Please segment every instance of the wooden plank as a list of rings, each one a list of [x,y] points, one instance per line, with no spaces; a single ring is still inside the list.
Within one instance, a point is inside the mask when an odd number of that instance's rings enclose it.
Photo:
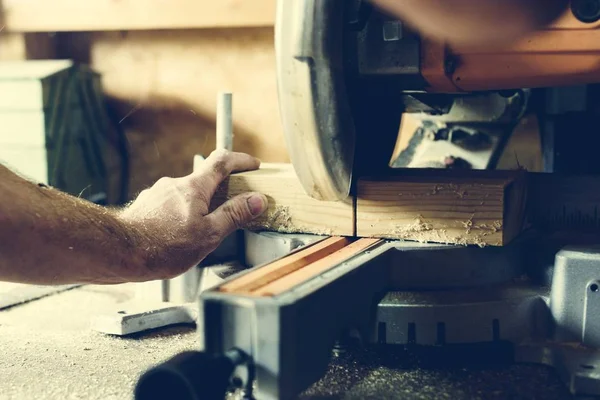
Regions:
[[[123,0],[116,1],[112,0],[5,0],[2,2],[5,30],[13,32],[58,32],[81,31],[109,31],[171,29],[274,26],[276,0]]]
[[[352,199],[345,202],[330,202],[318,201],[306,195],[290,164],[263,164],[259,170],[243,173],[233,174],[221,187],[216,194],[212,208],[216,207],[228,199],[242,193],[253,191],[264,193],[269,201],[269,207],[267,212],[246,228],[253,230],[266,230],[284,233],[309,233],[327,236],[354,236],[353,210]]]
[[[525,190],[523,174],[519,172],[479,171],[460,172],[431,170],[427,171],[410,170],[396,176],[378,180],[360,180],[358,184],[358,194],[356,215],[357,227],[357,236],[412,240],[424,242],[504,246],[521,231],[524,216]]]
[[[291,233],[311,233],[330,236],[353,236],[411,240],[427,242],[501,246],[509,243],[522,229],[525,211],[526,184],[524,171],[467,171],[445,170],[402,170],[393,176],[380,179],[362,179],[357,184],[358,192],[355,211],[351,199],[345,203],[316,201],[305,194],[290,164],[266,164],[259,170],[232,175],[220,188],[215,198],[214,208],[233,196],[250,191],[256,191],[266,194],[269,199],[269,209],[265,215],[246,228],[253,230],[264,230]]]
[[[271,297],[282,293],[316,276],[366,250],[381,241],[380,239],[367,239],[360,239],[339,250],[334,253],[282,277],[251,292],[251,295],[258,296]]]
[[[331,237],[281,259],[251,272],[221,286],[219,290],[224,292],[249,293],[305,266],[331,254],[342,248],[348,244],[348,239],[339,237]]]

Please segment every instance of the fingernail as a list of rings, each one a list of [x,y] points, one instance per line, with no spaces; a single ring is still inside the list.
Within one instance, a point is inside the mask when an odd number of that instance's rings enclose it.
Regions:
[[[248,206],[253,216],[257,216],[263,213],[267,208],[268,202],[265,196],[260,194],[252,194],[247,200]]]

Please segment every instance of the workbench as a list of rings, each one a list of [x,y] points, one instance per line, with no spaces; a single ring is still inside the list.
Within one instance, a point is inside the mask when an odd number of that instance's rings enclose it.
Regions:
[[[90,318],[107,311],[132,299],[135,292],[134,285],[102,286],[91,285],[77,288],[47,297],[0,312],[0,399],[132,399],[132,390],[140,374],[148,368],[162,362],[180,352],[197,348],[197,338],[193,326],[179,326],[125,338],[112,337],[93,332],[89,328]],[[391,398],[414,399],[565,399],[571,398],[552,370],[544,367],[532,366],[459,367],[435,369],[425,368],[419,363],[388,351],[384,356],[374,350],[364,351],[342,350],[337,352],[326,376],[303,395],[302,399],[384,399]]]

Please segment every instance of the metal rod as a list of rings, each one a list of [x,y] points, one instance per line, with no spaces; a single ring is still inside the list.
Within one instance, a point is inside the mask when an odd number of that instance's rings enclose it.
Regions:
[[[232,93],[222,92],[218,94],[217,105],[216,137],[216,149],[225,149],[231,151],[233,150],[233,133],[232,110]]]

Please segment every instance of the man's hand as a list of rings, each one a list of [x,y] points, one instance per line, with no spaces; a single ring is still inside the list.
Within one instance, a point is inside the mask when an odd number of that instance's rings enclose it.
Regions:
[[[117,212],[66,194],[45,185],[37,185],[22,178],[0,165],[0,281],[40,284],[96,283],[110,284],[171,278],[194,266],[215,249],[226,236],[265,211],[268,202],[263,195],[250,193],[232,199],[213,212],[209,214],[210,201],[221,182],[232,172],[258,169],[260,161],[246,154],[219,151],[212,154],[205,162],[201,170],[182,178],[162,178],[151,188],[141,193],[137,200],[124,210]]]
[[[213,212],[209,213],[210,202],[218,187],[231,173],[257,169],[260,164],[259,160],[246,154],[223,151],[214,151],[204,162],[200,170],[181,178],[162,178],[152,187],[142,192],[130,206],[120,213],[120,219],[140,235],[139,243],[144,254],[146,272],[141,272],[140,280],[167,279],[178,275],[196,265],[217,247],[225,237],[263,213],[267,207],[267,200],[264,195],[256,193],[243,194],[230,200]]]

